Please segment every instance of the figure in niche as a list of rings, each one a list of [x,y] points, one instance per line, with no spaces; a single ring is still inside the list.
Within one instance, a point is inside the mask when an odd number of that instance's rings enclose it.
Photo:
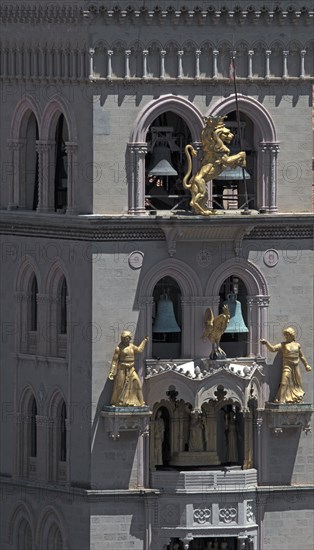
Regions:
[[[227,448],[226,459],[227,463],[238,463],[238,429],[236,411],[235,407],[228,405],[224,417],[224,426],[226,438]]]
[[[189,452],[195,452],[204,451],[204,424],[201,415],[196,412],[191,415],[190,425],[189,440]]]
[[[282,331],[286,341],[274,345],[270,344],[267,340],[261,339],[261,343],[265,345],[269,351],[274,352],[281,351],[283,358],[283,364],[282,368],[281,381],[277,395],[275,399],[275,403],[298,403],[303,401],[303,397],[305,393],[301,386],[301,376],[299,366],[300,359],[307,371],[312,370],[305,357],[302,351],[299,343],[295,341],[296,336],[296,332],[293,328],[289,327]]]
[[[163,444],[164,440],[165,426],[164,421],[162,417],[162,412],[159,410],[157,413],[155,422],[154,427],[154,461],[156,466],[163,466]]]
[[[139,346],[137,346],[131,343],[132,335],[128,330],[121,333],[121,342],[115,349],[110,371],[108,377],[110,380],[114,380],[114,386],[111,401],[111,405],[116,406],[145,406],[142,390],[142,385],[134,366],[134,354],[143,352],[148,339],[146,336]]]

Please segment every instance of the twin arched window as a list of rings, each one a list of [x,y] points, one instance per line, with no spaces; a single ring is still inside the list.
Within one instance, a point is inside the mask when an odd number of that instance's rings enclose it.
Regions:
[[[11,139],[7,140],[10,157],[9,161],[12,166],[12,180],[9,191],[9,209],[32,210],[43,212],[74,212],[72,185],[76,163],[74,157],[76,153],[76,144],[70,140],[67,120],[61,108],[55,106],[51,107],[52,115],[44,113],[42,121],[38,112],[29,100],[25,100],[17,108],[13,118]],[[49,131],[46,139],[42,139],[42,135],[47,133],[46,128],[49,124]],[[46,111],[50,109],[48,104]]]
[[[66,278],[59,273],[56,284],[50,285],[48,297],[44,295],[43,299],[38,300],[39,292],[37,277],[29,265],[26,276],[28,283],[26,283],[26,291],[18,292],[18,316],[20,327],[18,334],[18,351],[26,353],[37,354],[40,350],[42,354],[54,356],[66,357],[68,341],[67,337],[68,327],[68,289]],[[41,319],[45,319],[44,327],[42,326]],[[25,274],[23,277],[25,282]]]

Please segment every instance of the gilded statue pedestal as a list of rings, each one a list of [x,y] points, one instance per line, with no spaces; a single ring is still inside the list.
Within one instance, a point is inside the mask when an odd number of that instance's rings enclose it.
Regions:
[[[205,466],[209,466],[220,465],[221,463],[216,452],[212,451],[198,451],[192,452],[182,451],[174,454],[170,462],[170,466],[176,466],[185,467],[189,466],[194,467]]]
[[[265,411],[267,415],[268,427],[277,435],[281,434],[284,430],[293,428],[295,429],[300,428],[307,433],[311,431],[310,421],[312,413],[314,412],[313,405],[308,403],[287,404],[285,403],[275,403],[267,402],[265,405]]]
[[[104,406],[101,412],[101,416],[105,418],[106,424],[106,430],[111,439],[115,440],[120,438],[121,433],[128,431],[132,431],[139,432],[140,435],[148,435],[149,429],[149,422],[151,414],[149,406],[133,407]]]

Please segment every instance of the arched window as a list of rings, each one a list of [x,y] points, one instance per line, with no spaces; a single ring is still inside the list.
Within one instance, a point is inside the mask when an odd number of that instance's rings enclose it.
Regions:
[[[151,125],[147,134],[147,153],[145,161],[145,208],[150,211],[159,210],[173,210],[186,208],[189,198],[184,189],[182,184],[182,180],[186,171],[186,157],[184,151],[184,146],[191,142],[191,134],[187,125],[180,116],[170,111],[167,111],[156,118]]]
[[[154,358],[181,358],[181,316],[181,292],[179,286],[173,278],[166,276],[161,279],[156,285],[154,289],[153,295],[155,307],[153,313],[152,335],[153,333],[152,354]]]
[[[67,207],[68,178],[67,155],[66,143],[68,140],[68,130],[64,115],[62,113],[59,117],[56,128],[55,137],[55,184],[54,207],[55,211],[65,211]]]
[[[254,128],[252,120],[244,113],[240,113],[240,134],[235,111],[227,115],[225,123],[226,127],[230,129],[234,136],[233,140],[228,147],[230,150],[230,155],[237,154],[241,150],[246,152],[246,166],[244,170],[241,167],[226,169],[213,181],[212,194],[212,205],[214,209],[232,210],[249,209],[256,209],[256,162]]]
[[[59,333],[62,334],[67,334],[67,287],[66,280],[67,279],[63,278],[60,291],[60,322]]]
[[[29,456],[35,458],[37,457],[37,422],[36,418],[37,414],[37,406],[35,398],[33,397],[31,402],[30,411],[30,418],[29,441]]]
[[[67,415],[66,406],[64,400],[60,408],[60,414],[58,430],[58,437],[59,457],[59,461],[64,462],[66,462],[67,458],[67,449],[66,426],[66,419]]]
[[[225,304],[228,305],[230,315],[230,319],[225,332],[222,336],[221,341],[221,346],[229,358],[234,357],[246,357],[248,353],[248,335],[249,331],[247,327],[247,290],[240,278],[233,276],[229,276],[224,282],[220,290],[220,310]]]
[[[68,477],[68,454],[67,431],[67,407],[65,401],[58,390],[53,396],[50,408],[50,417],[53,422],[53,427],[49,432],[49,481],[56,482],[62,483],[67,481]]]
[[[37,302],[38,286],[36,276],[34,275],[31,286],[30,305],[30,330],[35,332],[36,330],[37,332],[38,320],[38,306]]]
[[[52,525],[49,530],[46,543],[45,549],[48,550],[63,550],[62,534],[61,534],[60,530],[57,525]]]
[[[29,117],[26,130],[25,151],[25,157],[24,161],[25,169],[25,208],[29,210],[36,210],[38,203],[38,153],[36,147],[36,142],[39,138],[38,127],[37,121],[33,113]]]
[[[31,529],[29,524],[26,519],[22,519],[19,524],[16,533],[16,540],[14,548],[16,548],[16,550],[33,550],[32,537]]]

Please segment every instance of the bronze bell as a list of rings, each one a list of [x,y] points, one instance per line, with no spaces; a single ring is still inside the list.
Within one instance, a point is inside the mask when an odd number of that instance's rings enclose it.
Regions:
[[[148,173],[149,176],[155,175],[156,176],[177,176],[178,174],[176,170],[172,167],[171,162],[171,153],[169,147],[156,145],[153,150],[152,155],[150,166]]]
[[[224,333],[245,333],[250,331],[246,326],[243,319],[242,313],[241,304],[236,298],[236,294],[230,292],[227,296],[227,300],[222,303],[228,306],[230,315],[230,319],[226,329]]]
[[[176,333],[181,332],[181,329],[177,323],[175,316],[173,307],[173,303],[166,292],[160,296],[157,306],[157,313],[152,329],[152,333]]]

